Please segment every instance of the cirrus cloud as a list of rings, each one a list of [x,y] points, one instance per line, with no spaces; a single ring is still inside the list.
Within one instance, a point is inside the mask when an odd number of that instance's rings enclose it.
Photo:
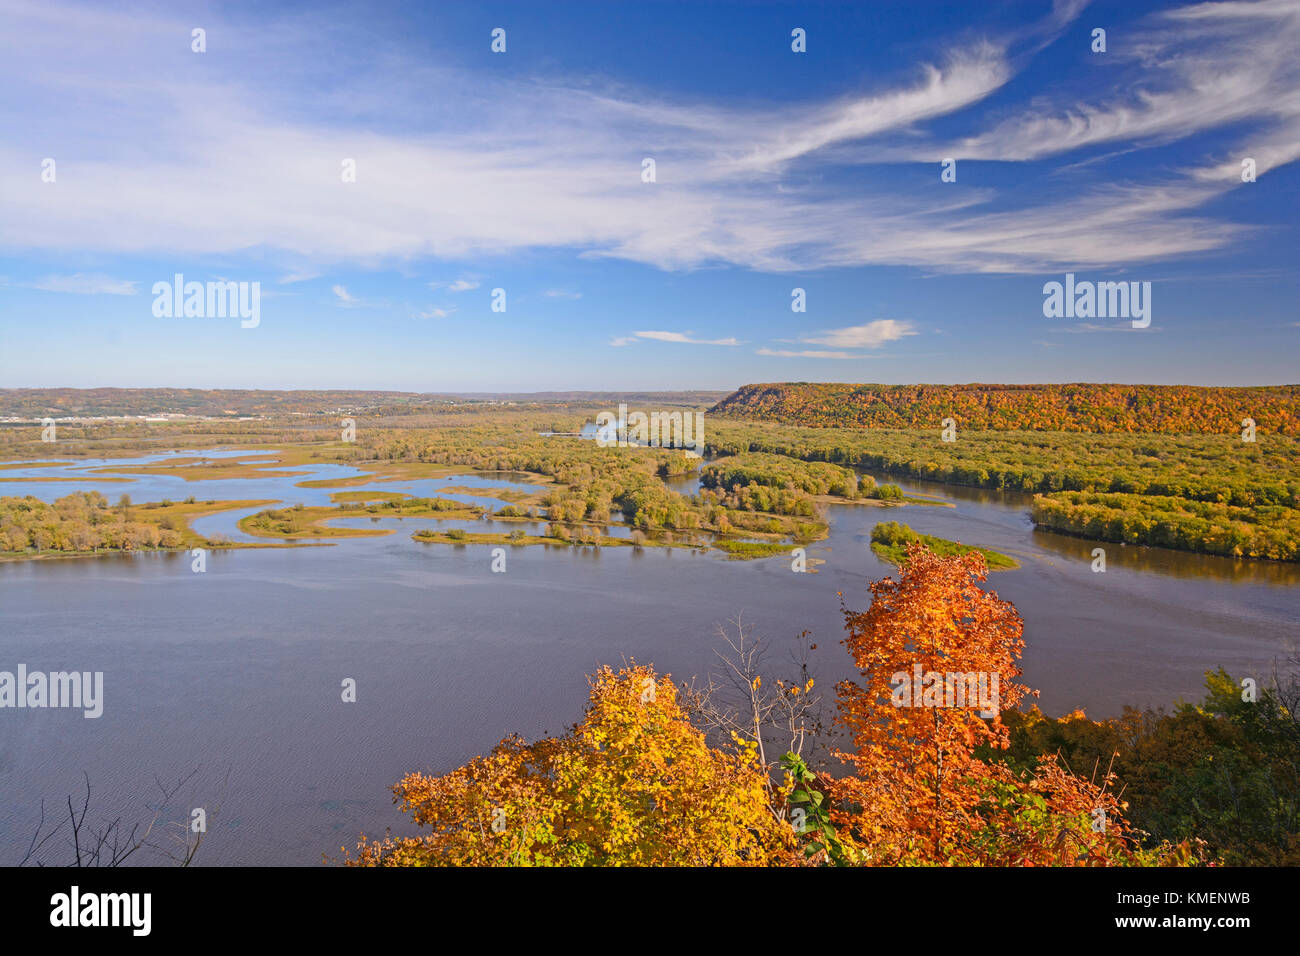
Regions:
[[[800,337],[799,341],[805,343],[845,349],[877,348],[887,343],[908,336],[917,334],[913,329],[911,323],[892,319],[881,319],[858,325],[828,330],[809,336]]]
[[[1218,210],[1191,215],[1236,185],[1227,155],[1191,155],[1180,163],[1133,164],[1133,184],[1025,194],[988,185],[899,194],[897,170],[887,167],[845,189],[832,176],[834,166],[929,162],[941,156],[1016,162],[1041,161],[1107,142],[1140,150],[1220,127],[1239,130],[1265,171],[1300,157],[1300,84],[1294,51],[1300,38],[1300,1],[1200,3],[1157,16],[1108,57],[1118,68],[1089,76],[1100,92],[1083,102],[1075,89],[1028,90],[1031,100],[985,106],[991,94],[1022,95],[1007,82],[1078,14],[1079,3],[1058,3],[1034,30],[950,43],[932,57],[875,81],[873,89],[801,103],[671,101],[663,94],[588,76],[570,81],[479,73],[392,49],[379,61],[345,45],[338,51],[347,89],[325,90],[311,80],[332,27],[308,16],[287,14],[268,25],[210,23],[241,42],[222,51],[222,71],[198,72],[187,45],[173,42],[191,26],[162,6],[146,12],[55,0],[36,5],[0,0],[0,87],[31,91],[21,102],[1,108],[0,181],[7,182],[0,249],[125,254],[260,255],[305,268],[347,262],[373,267],[411,259],[458,260],[550,249],[683,271],[721,264],[767,272],[897,264],[940,271],[1016,273],[1172,260],[1224,248],[1248,231]],[[77,158],[75,172],[47,185],[31,174],[31,161],[52,139]],[[659,182],[647,189],[633,160],[644,143],[658,143]],[[959,112],[968,135],[947,139],[927,131],[927,124]],[[405,123],[407,116],[429,117],[428,89],[457,90],[429,124]],[[339,184],[340,143],[359,161],[356,182]],[[478,287],[464,276],[446,286],[455,293]]]
[[[31,288],[45,291],[87,295],[101,294],[114,295],[136,295],[136,281],[115,279],[109,276],[94,274],[77,273],[69,275],[48,275],[29,284]]]
[[[649,340],[672,343],[719,346],[736,346],[742,344],[733,337],[718,339],[701,339],[693,337],[693,333],[686,333],[666,331],[637,331],[630,337],[626,337],[616,340],[614,344],[627,344],[638,339]]]
[[[756,354],[764,356],[779,357],[788,357],[826,359],[854,359],[875,357],[842,351],[822,350],[786,350],[772,349],[764,347],[756,350]]]

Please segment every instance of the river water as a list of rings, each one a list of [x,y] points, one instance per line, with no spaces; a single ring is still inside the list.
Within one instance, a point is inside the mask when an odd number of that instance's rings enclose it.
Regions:
[[[391,802],[390,785],[409,771],[446,772],[514,731],[530,738],[559,731],[580,717],[591,671],[635,658],[683,680],[715,667],[716,629],[739,615],[773,643],[772,661],[785,661],[785,644],[805,628],[820,645],[813,658],[823,691],[852,671],[843,647],[839,591],[853,610],[865,607],[867,584],[894,571],[870,553],[869,532],[878,520],[901,520],[920,530],[1016,556],[1022,567],[993,574],[986,585],[1014,603],[1026,621],[1023,682],[1040,689],[1039,706],[1052,715],[1083,707],[1093,718],[1115,715],[1126,705],[1169,705],[1179,698],[1200,699],[1203,671],[1223,665],[1236,677],[1266,678],[1268,665],[1300,631],[1300,568],[1107,545],[1107,571],[1095,573],[1091,551],[1099,544],[1032,530],[1025,499],[978,490],[901,483],[907,492],[934,496],[955,507],[830,507],[831,537],[807,550],[825,561],[816,574],[792,574],[789,557],[750,561],[675,549],[510,547],[506,573],[492,573],[490,547],[422,544],[409,533],[438,523],[423,519],[346,519],[400,530],[388,537],[334,540],[329,546],[211,551],[205,574],[193,573],[188,554],[154,554],[0,564],[0,669],[104,671],[104,714],[95,720],[71,710],[0,710],[0,865],[21,858],[45,804],[49,815],[91,780],[91,819],[144,819],[158,784],[185,778],[168,821],[202,806],[210,817],[200,864],[313,864],[366,834],[414,832]],[[357,474],[343,465],[314,465],[302,476],[190,482],[166,475],[108,484],[87,471],[109,462],[81,462],[71,467],[0,470],[0,495],[33,494],[45,500],[95,486],[111,499],[264,499],[326,505],[330,489],[298,488],[295,482]],[[443,487],[528,488],[507,476],[455,475],[436,480],[381,482],[366,487],[499,505],[499,500],[438,492]],[[200,519],[197,530],[239,539],[238,512]],[[341,683],[356,680],[356,703],[342,702]],[[13,482],[30,476],[77,477],[77,481]],[[488,522],[451,524],[486,531]],[[689,493],[695,481],[673,483]]]

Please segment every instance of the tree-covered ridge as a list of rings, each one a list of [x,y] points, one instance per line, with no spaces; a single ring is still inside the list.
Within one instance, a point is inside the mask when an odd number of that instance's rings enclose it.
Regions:
[[[812,461],[823,461],[923,480],[1019,492],[1087,491],[1170,496],[1244,506],[1274,503],[1300,508],[1300,440],[1272,435],[1253,443],[1242,442],[1239,435],[1087,435],[1059,432],[966,432],[950,443],[941,441],[938,432],[892,429],[870,430],[830,429],[720,420],[710,424],[707,452],[731,456],[746,452],[764,452]]]
[[[953,442],[942,442],[937,432],[890,429],[830,429],[723,420],[713,423],[707,449],[716,454],[766,453],[834,463],[925,480],[1003,490],[1039,493],[1031,513],[1038,527],[1100,540],[1159,546],[1225,556],[1300,561],[1300,439],[1277,435],[1262,436],[1255,442],[1243,442],[1239,435],[1087,435],[1063,432],[964,432]]]
[[[745,385],[710,409],[710,414],[820,427],[940,429],[943,418],[954,418],[959,429],[1109,433],[1240,434],[1243,418],[1253,419],[1259,432],[1300,436],[1300,385],[1241,387],[1210,387],[1175,385],[1129,385],[1084,383],[1032,385],[896,385],[819,383],[776,383]]]

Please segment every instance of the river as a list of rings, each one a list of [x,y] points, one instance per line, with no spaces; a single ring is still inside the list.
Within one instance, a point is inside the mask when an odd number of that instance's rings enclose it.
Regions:
[[[737,562],[719,554],[667,549],[522,547],[508,549],[506,573],[492,573],[490,547],[424,544],[409,539],[428,519],[347,519],[401,530],[385,538],[335,539],[329,546],[211,551],[202,574],[180,553],[0,563],[0,669],[104,671],[104,713],[94,720],[72,710],[0,710],[0,864],[17,862],[37,825],[42,798],[50,815],[91,781],[92,817],[141,819],[158,786],[196,771],[176,796],[178,812],[203,806],[211,826],[197,860],[202,864],[314,864],[366,834],[410,833],[387,788],[408,771],[446,772],[514,731],[530,738],[559,731],[582,715],[587,673],[634,658],[682,680],[714,667],[715,629],[740,615],[774,643],[772,661],[786,660],[785,643],[810,629],[822,691],[852,671],[843,647],[839,591],[852,609],[865,607],[867,583],[895,571],[871,554],[868,534],[878,520],[902,520],[917,530],[988,547],[1016,557],[1021,568],[991,574],[987,585],[1015,604],[1026,621],[1023,683],[1041,690],[1040,706],[1053,715],[1083,707],[1093,718],[1117,715],[1125,704],[1167,706],[1180,697],[1200,699],[1203,671],[1223,665],[1236,677],[1266,678],[1268,665],[1300,631],[1300,568],[1107,545],[1107,571],[1092,571],[1092,542],[1033,531],[1024,498],[985,491],[899,482],[906,492],[936,496],[955,507],[832,506],[830,538],[807,548],[809,557],[825,559],[816,574],[792,574],[789,557]],[[158,475],[108,484],[86,470],[119,461],[0,471],[0,495],[32,494],[46,500],[95,486],[113,501],[124,492],[134,500],[236,498],[326,504],[330,489],[297,488],[295,482],[357,474],[345,465],[313,465],[306,476],[189,482]],[[427,495],[452,486],[517,487],[507,477],[454,475],[435,480],[380,482],[368,487]],[[196,529],[240,539],[232,512],[199,520]],[[347,677],[356,681],[356,703],[343,702],[340,687]],[[78,481],[13,481],[34,476],[75,477]],[[499,506],[495,499],[442,494]]]

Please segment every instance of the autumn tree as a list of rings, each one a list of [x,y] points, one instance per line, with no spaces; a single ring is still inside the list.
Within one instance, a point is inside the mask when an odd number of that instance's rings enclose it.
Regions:
[[[1079,710],[1055,719],[1036,710],[1009,716],[1011,749],[992,757],[1013,767],[1035,767],[1042,752],[1056,753],[1079,770],[1112,765],[1129,808],[1125,815],[1146,833],[1146,842],[1204,840],[1206,851],[1228,865],[1300,865],[1300,678],[1300,656],[1277,663],[1271,686],[1262,685],[1249,694],[1223,670],[1206,672],[1206,695],[1200,703],[1183,702],[1171,710],[1126,708],[1121,716],[1094,722]]]
[[[910,547],[898,580],[886,578],[871,585],[872,603],[865,612],[845,611],[848,650],[860,670],[860,682],[844,681],[837,686],[839,719],[852,737],[854,750],[840,755],[853,766],[856,774],[833,782],[831,820],[856,861],[875,864],[1031,865],[1128,864],[1195,861],[1194,848],[1162,848],[1142,854],[1113,789],[1114,775],[1107,770],[1098,780],[1074,776],[1051,755],[1041,758],[1034,773],[980,760],[977,750],[1006,750],[1010,736],[1001,714],[1035,693],[1017,682],[1024,624],[1014,606],[980,587],[988,572],[979,552],[940,558],[917,543]]]
[[[865,809],[853,815],[854,838],[884,860],[892,857],[940,859],[972,824],[972,812],[982,796],[972,783],[984,775],[971,753],[981,742],[1005,746],[1007,733],[1000,720],[999,709],[1014,706],[1027,691],[1014,680],[1021,673],[1016,662],[1023,647],[1023,624],[1013,605],[978,587],[988,573],[978,552],[945,560],[914,544],[898,579],[886,578],[871,584],[872,603],[865,612],[844,611],[848,637],[843,642],[860,670],[861,682],[843,681],[837,686],[840,720],[850,734],[855,750],[840,755],[854,766],[857,776],[841,783],[840,795]],[[958,681],[948,675],[975,675],[975,690],[983,685],[991,719],[980,717],[981,701],[967,699],[972,684],[961,682],[962,699],[957,707]]]
[[[517,737],[506,738],[491,752],[444,776],[408,775],[394,786],[395,801],[429,832],[418,837],[362,841],[350,865],[770,865],[794,861],[792,830],[772,813],[753,744],[739,744],[731,753],[709,747],[702,732],[690,724],[671,679],[657,677],[649,667],[633,665],[615,672],[605,667],[591,679],[590,701],[583,720],[564,735],[529,744]]]

